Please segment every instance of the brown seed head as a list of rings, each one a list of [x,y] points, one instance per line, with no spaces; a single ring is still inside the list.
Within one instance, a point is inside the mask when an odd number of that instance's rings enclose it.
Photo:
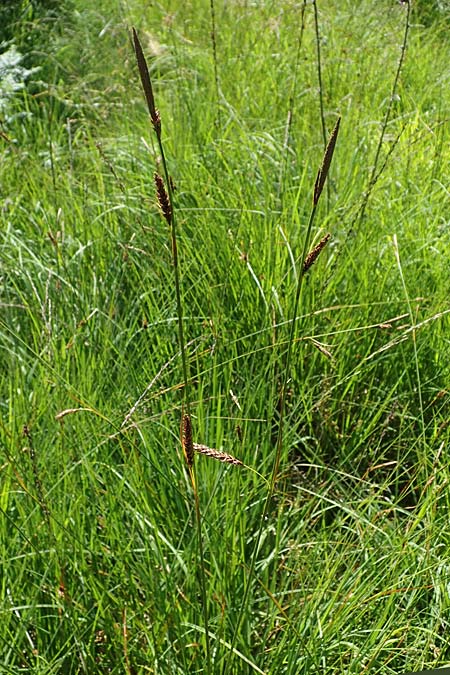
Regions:
[[[306,273],[314,263],[327,243],[331,237],[331,233],[327,233],[314,248],[310,251],[305,260],[303,266],[303,273]]]
[[[163,178],[159,174],[155,172],[154,177],[155,182],[158,201],[159,204],[164,217],[170,226],[172,217],[172,209],[167,191],[164,184]]]
[[[243,464],[240,460],[227,453],[217,450],[201,444],[194,443],[193,448],[196,452],[207,456],[217,460],[218,461],[225,463],[242,466]]]
[[[182,420],[182,446],[186,461],[189,467],[193,467],[194,455],[194,447],[192,435],[192,428],[190,416],[188,414],[184,414]]]
[[[331,134],[323,157],[322,163],[317,174],[314,188],[313,205],[316,206],[318,202],[324,186],[331,162],[339,130],[340,122],[341,118],[339,117]]]
[[[146,98],[152,124],[159,139],[160,138],[161,128],[161,120],[159,112],[156,108],[153,93],[151,82],[146,60],[139,40],[135,28],[132,29],[133,34],[134,48],[142,85]]]

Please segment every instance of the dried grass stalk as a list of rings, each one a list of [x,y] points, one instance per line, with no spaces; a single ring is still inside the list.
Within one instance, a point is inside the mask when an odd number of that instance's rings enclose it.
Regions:
[[[141,80],[143,88],[146,98],[152,124],[159,139],[160,138],[161,130],[161,120],[159,112],[156,108],[153,93],[150,77],[145,57],[135,29],[132,29],[133,34],[134,48]]]
[[[217,460],[221,462],[241,466],[244,464],[238,459],[229,454],[209,447],[201,444],[194,443],[193,448],[197,453],[202,454]]]
[[[331,162],[339,130],[341,118],[339,117],[331,134],[324,154],[323,160],[317,175],[314,188],[313,205],[316,206],[318,202],[324,186]]]
[[[170,226],[172,219],[172,209],[169,197],[166,189],[164,183],[163,178],[159,174],[155,172],[154,177],[155,182],[158,201],[159,204],[164,217]]]
[[[88,412],[92,412],[94,411],[90,408],[83,407],[81,408],[71,408],[61,411],[55,415],[55,420],[60,421],[65,417],[68,415],[71,415],[76,413],[85,411]]]
[[[312,266],[331,237],[331,233],[327,233],[314,248],[310,251],[305,260],[303,266],[303,273],[306,273]]]
[[[332,360],[334,358],[332,354],[323,344],[312,338],[310,339],[313,345],[324,355],[329,359]]]
[[[193,467],[194,457],[194,447],[192,433],[192,428],[191,419],[189,415],[185,414],[182,419],[182,446],[186,461],[189,467]]]

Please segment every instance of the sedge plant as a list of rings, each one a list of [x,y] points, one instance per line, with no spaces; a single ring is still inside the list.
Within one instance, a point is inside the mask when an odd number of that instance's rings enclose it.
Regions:
[[[247,581],[231,644],[231,658],[224,663],[222,674],[227,675],[234,651],[235,643],[246,608],[250,588],[263,533],[264,525],[272,498],[274,494],[279,475],[283,452],[283,430],[286,402],[286,396],[291,373],[291,361],[297,323],[297,315],[301,302],[301,296],[305,276],[312,266],[332,236],[328,232],[313,249],[309,251],[311,241],[312,229],[320,199],[330,167],[339,131],[341,118],[338,117],[327,144],[320,167],[317,173],[313,191],[312,205],[305,233],[301,258],[302,263],[298,272],[295,298],[293,308],[283,367],[283,375],[279,400],[279,416],[275,447],[275,456],[268,488],[264,502],[262,514],[250,563]]]
[[[142,85],[145,95],[152,125],[155,132],[162,163],[164,178],[155,172],[154,177],[158,202],[163,216],[169,225],[175,286],[179,345],[181,352],[184,385],[183,390],[183,412],[180,425],[181,431],[181,441],[183,452],[188,470],[194,497],[197,531],[198,550],[200,562],[200,579],[205,637],[205,648],[207,664],[207,671],[211,673],[211,657],[208,610],[202,529],[202,522],[198,489],[196,476],[189,390],[189,370],[184,332],[183,309],[177,247],[177,232],[173,201],[172,180],[168,170],[161,134],[161,118],[159,112],[156,108],[151,81],[146,60],[136,31],[133,27],[133,39],[135,52]]]

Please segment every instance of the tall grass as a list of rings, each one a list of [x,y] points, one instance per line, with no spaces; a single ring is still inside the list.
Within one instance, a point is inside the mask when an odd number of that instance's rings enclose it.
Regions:
[[[231,644],[233,648],[243,615],[247,610],[248,595],[255,569],[256,560],[258,555],[270,505],[274,495],[279,477],[283,455],[286,459],[287,454],[284,450],[284,421],[287,391],[291,373],[291,367],[292,351],[294,343],[298,311],[301,306],[301,295],[305,275],[315,261],[328,240],[329,235],[307,255],[310,243],[312,229],[317,208],[326,180],[329,171],[340,126],[340,118],[338,118],[325,150],[323,160],[317,174],[313,192],[312,205],[306,230],[300,268],[297,275],[297,284],[287,344],[286,354],[281,373],[282,380],[279,396],[277,428],[275,447],[275,455],[269,485],[264,503],[260,525],[257,534],[250,564],[249,573],[241,606]],[[230,660],[226,660],[223,672],[228,673]],[[278,552],[276,548],[273,553],[277,556]]]
[[[3,122],[1,265],[0,540],[2,567],[0,654],[5,673],[124,673],[251,672],[403,672],[448,664],[448,388],[448,250],[446,191],[448,180],[448,47],[443,20],[429,27],[416,25],[404,3],[318,3],[323,115],[328,129],[343,116],[329,182],[330,204],[317,200],[311,220],[311,193],[323,149],[314,7],[309,3],[214,3],[220,76],[220,125],[216,125],[216,85],[211,53],[211,6],[208,2],[170,6],[83,0],[41,55],[47,81],[36,79],[13,101]],[[151,135],[129,37],[129,27],[136,24],[162,124],[160,138],[170,169],[165,176],[157,136]],[[155,192],[154,166],[169,197],[173,177],[180,296],[174,279],[173,238]],[[348,237],[368,184],[383,129],[376,177],[361,222]],[[189,455],[195,451],[197,505],[183,450]]]
[[[172,259],[173,263],[179,343],[183,370],[183,400],[187,411],[183,414],[180,424],[183,453],[190,476],[195,505],[195,509],[198,537],[200,578],[205,635],[206,667],[207,672],[211,674],[211,653],[209,631],[208,609],[202,528],[202,522],[196,474],[191,414],[190,383],[184,331],[184,321],[178,255],[177,232],[174,209],[173,197],[172,178],[169,174],[162,141],[161,128],[161,117],[155,106],[153,91],[146,61],[136,32],[133,28],[133,38],[136,57],[142,84],[147,101],[150,118],[157,138],[165,179],[165,186],[163,178],[157,173],[154,174],[158,202],[163,216],[170,228]]]

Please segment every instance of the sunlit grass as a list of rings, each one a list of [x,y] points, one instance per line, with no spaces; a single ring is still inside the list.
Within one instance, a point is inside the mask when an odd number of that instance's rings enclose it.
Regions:
[[[197,455],[196,468],[203,525],[212,673],[404,672],[445,665],[450,659],[448,628],[448,452],[449,380],[448,317],[449,51],[444,16],[427,25],[413,12],[405,58],[380,154],[380,175],[369,196],[362,221],[355,220],[364,198],[400,54],[406,9],[401,3],[318,3],[325,120],[329,133],[341,114],[341,129],[329,176],[330,196],[319,203],[309,249],[330,231],[332,237],[304,281],[285,400],[283,459],[250,573],[275,456],[285,359],[314,181],[323,154],[313,9],[308,2],[299,58],[296,62],[302,3],[215,3],[216,65],[212,57],[210,2],[143,6],[140,2],[84,1],[66,15],[51,41],[32,46],[42,63],[42,73],[10,105],[2,125],[0,272],[1,417],[0,428],[1,663],[6,673],[207,673],[194,508],[179,439],[184,387],[169,232],[156,203],[152,173],[159,165],[132,51],[129,26],[139,29],[163,123],[162,132],[174,182],[194,441],[239,458],[245,466],[228,466]],[[34,35],[48,35],[36,13]]]

